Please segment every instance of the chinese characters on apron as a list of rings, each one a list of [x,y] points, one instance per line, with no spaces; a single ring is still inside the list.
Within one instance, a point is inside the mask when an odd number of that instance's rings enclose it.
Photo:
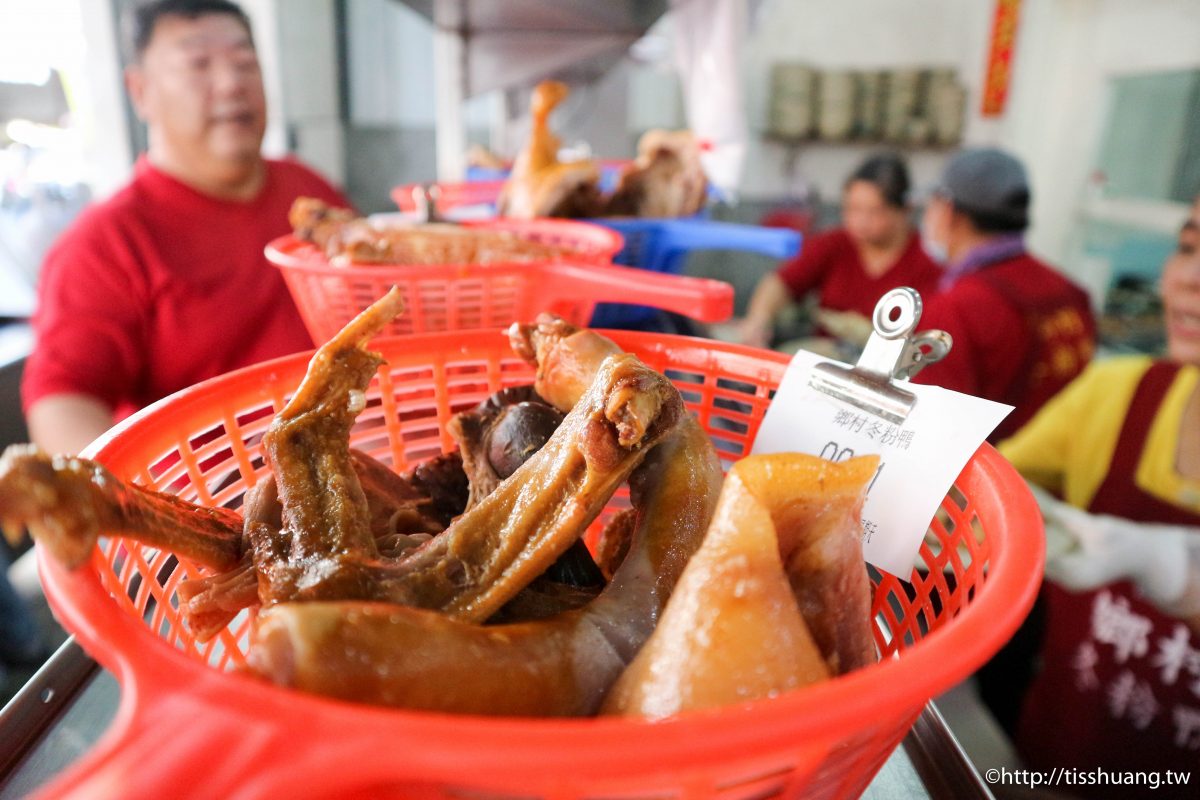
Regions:
[[[1200,635],[1142,599],[1128,581],[1087,592],[1073,593],[1053,584],[1046,584],[1047,623],[1042,670],[1026,698],[1018,734],[1019,749],[1031,766],[1115,770],[1154,770],[1200,768]],[[1133,479],[1153,420],[1180,367],[1161,361],[1153,365],[1140,382],[1128,411],[1107,476],[1087,510],[1145,522],[1200,526],[1200,515],[1157,499],[1137,487]]]

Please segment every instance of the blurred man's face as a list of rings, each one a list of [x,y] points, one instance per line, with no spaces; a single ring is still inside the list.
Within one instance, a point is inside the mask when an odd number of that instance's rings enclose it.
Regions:
[[[1164,268],[1161,287],[1166,322],[1169,356],[1174,360],[1184,363],[1200,365],[1200,202],[1192,207],[1190,215],[1179,235],[1177,248],[1168,258]]]
[[[854,181],[847,186],[843,196],[842,219],[845,230],[854,241],[871,246],[887,246],[895,243],[897,237],[906,231],[906,214],[904,210],[893,207],[887,203],[878,187],[869,181]]]
[[[934,194],[927,203],[921,222],[921,234],[923,247],[933,260],[944,265],[949,258],[951,223],[953,212],[952,202],[944,196]]]
[[[190,169],[226,169],[233,163],[257,162],[266,123],[265,99],[259,63],[248,31],[237,18],[227,14],[211,14],[192,19],[175,15],[159,18],[140,64],[130,69],[129,84],[136,108],[151,130],[152,148],[156,137],[174,158],[186,159]]]

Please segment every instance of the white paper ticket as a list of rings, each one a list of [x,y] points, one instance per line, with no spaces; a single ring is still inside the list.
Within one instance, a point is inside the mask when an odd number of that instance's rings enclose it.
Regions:
[[[752,448],[751,453],[801,452],[839,461],[858,455],[879,454],[881,463],[869,487],[862,515],[864,556],[869,563],[907,581],[926,530],[942,499],[977,448],[1013,407],[937,387],[900,382],[895,384],[916,395],[916,403],[900,425],[810,387],[809,379],[813,366],[821,362],[840,363],[801,349],[792,360],[765,417]]]

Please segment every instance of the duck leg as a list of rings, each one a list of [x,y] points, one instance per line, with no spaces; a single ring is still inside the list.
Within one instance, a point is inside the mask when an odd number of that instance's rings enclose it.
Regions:
[[[622,352],[616,344],[606,337],[587,329],[582,329],[552,314],[544,313],[539,315],[533,325],[515,324],[508,331],[511,346],[515,354],[537,367],[535,392],[547,402],[563,411],[569,411],[591,384],[600,365],[607,357]]]
[[[363,488],[370,516],[370,527],[381,554],[393,558],[407,554],[443,528],[444,508],[465,503],[465,482],[456,454],[438,459],[419,473],[416,469],[403,476],[396,475],[385,465],[358,450],[351,450],[353,466]],[[251,551],[247,546],[238,565],[227,571],[180,583],[177,592],[182,618],[197,641],[206,642],[229,624],[242,609],[259,605],[259,582]],[[247,493],[242,511],[245,517],[244,537],[249,542],[251,526],[265,526],[260,535],[277,536],[282,524],[282,509],[273,475],[268,474]]]
[[[403,559],[382,558],[370,533],[368,503],[353,467],[347,440],[364,391],[380,360],[361,347],[367,338],[394,315],[399,301],[388,307],[389,294],[318,351],[297,394],[273,422],[264,442],[277,481],[283,510],[281,531],[261,525],[250,530],[263,605],[291,600],[351,599],[380,600],[437,609],[475,621],[486,619],[555,561],[579,536],[650,449],[672,430],[682,416],[682,400],[670,382],[627,354],[614,355],[602,362],[589,386],[547,443],[482,501],[455,520],[443,533]]]
[[[90,460],[67,456],[50,456],[32,445],[11,445],[0,458],[0,524],[9,535],[16,538],[25,527],[50,554],[69,568],[77,568],[88,560],[100,535],[127,537],[152,547],[169,550],[184,558],[220,571],[238,564],[242,548],[241,517],[228,509],[199,507],[177,497],[118,480],[104,466]]]
[[[870,634],[870,592],[861,553],[859,515],[867,484],[879,461],[874,455],[837,464],[797,453],[750,457],[735,464],[727,479],[704,543],[688,565],[656,630],[604,701],[603,713],[661,718],[685,711],[768,697],[840,674],[852,657],[837,646],[858,639],[846,634],[825,642],[835,624]],[[806,570],[802,580],[815,580],[819,587],[797,599],[785,568],[802,551]],[[828,555],[816,569],[816,550]],[[838,585],[837,595],[826,591]]]
[[[542,621],[483,626],[426,610],[375,603],[289,603],[277,605],[260,614],[248,655],[250,669],[273,683],[353,701],[442,711],[502,715],[581,715],[595,713],[608,689],[652,630],[684,565],[699,546],[713,512],[721,478],[720,465],[709,439],[694,421],[688,418],[649,454],[630,479],[638,521],[630,551],[599,598],[583,608]]]
[[[672,432],[683,416],[682,399],[667,379],[642,365],[635,357],[623,354],[605,359],[592,384],[544,446],[477,505],[455,520],[449,528],[400,564],[404,572],[392,580],[384,579],[377,597],[427,608],[438,608],[467,620],[484,621],[541,573],[578,539],[614,493],[656,443]]]

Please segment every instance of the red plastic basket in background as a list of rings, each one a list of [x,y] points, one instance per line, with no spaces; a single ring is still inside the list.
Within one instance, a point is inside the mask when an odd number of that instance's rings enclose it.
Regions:
[[[475,330],[506,326],[514,319],[532,319],[540,311],[551,311],[578,325],[587,325],[596,303],[626,301],[636,295],[637,301],[706,322],[720,322],[732,315],[734,295],[731,285],[717,280],[648,274],[644,271],[610,265],[611,257],[623,246],[620,235],[596,225],[560,220],[498,220],[474,226],[511,231],[546,244],[576,245],[581,255],[558,261],[426,266],[375,264],[332,265],[318,248],[288,235],[269,243],[265,256],[281,271],[314,343],[326,342],[349,321],[395,285],[405,293],[406,311],[385,329],[385,334],[396,335],[453,330]]]
[[[455,210],[472,207],[480,207],[489,206],[495,208],[507,179],[474,181],[437,183],[432,185],[434,205],[439,215],[453,218]],[[420,211],[416,198],[417,191],[427,188],[428,184],[415,183],[396,186],[391,190],[391,198],[402,212],[413,213]]]
[[[122,539],[106,540],[87,567],[71,572],[43,558],[41,569],[48,597],[60,618],[90,653],[116,674],[123,688],[117,719],[97,747],[46,791],[53,797],[370,797],[541,798],[557,800],[660,798],[856,797],[863,791],[930,698],[965,678],[1008,639],[1032,604],[1041,572],[1040,516],[1030,494],[1009,464],[985,444],[959,476],[925,542],[908,585],[887,574],[875,579],[874,614],[882,664],[775,698],[653,722],[622,719],[507,719],[401,711],[350,704],[277,688],[227,671],[241,665],[250,622],[245,614],[207,645],[197,645],[181,624],[173,601],[179,582],[200,574],[193,565]],[[300,354],[220,376],[164,400],[125,421],[89,449],[115,473],[207,505],[239,506],[245,489],[264,473],[259,438],[306,370],[307,355]],[[501,331],[473,331],[379,340],[374,345],[386,358],[352,437],[352,443],[401,469],[453,446],[444,426],[453,413],[472,406],[500,387],[530,382],[533,370],[512,355]],[[747,450],[788,361],[782,354],[684,337],[612,331],[614,340],[674,381],[728,463]]]

